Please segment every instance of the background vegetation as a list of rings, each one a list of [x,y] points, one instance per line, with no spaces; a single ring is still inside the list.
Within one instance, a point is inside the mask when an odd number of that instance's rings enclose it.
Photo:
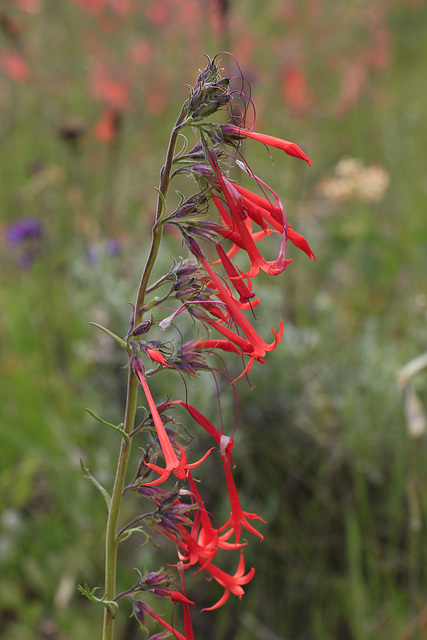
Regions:
[[[427,400],[426,373],[417,375],[404,394],[395,376],[405,363],[426,350],[427,272],[425,83],[427,6],[423,0],[362,0],[338,3],[333,0],[144,0],[3,0],[0,6],[0,245],[0,635],[6,640],[98,638],[102,613],[77,593],[77,583],[102,584],[105,508],[92,486],[81,477],[80,458],[107,485],[111,483],[118,436],[103,431],[84,411],[85,406],[113,421],[121,419],[124,383],[123,356],[87,322],[100,322],[123,336],[128,328],[129,310],[146,250],[158,176],[171,124],[206,54],[232,51],[250,82],[257,111],[256,129],[297,142],[317,164],[310,168],[273,150],[271,159],[261,144],[245,142],[251,165],[280,193],[293,227],[307,237],[316,254],[317,264],[298,254],[281,283],[265,281],[271,306],[283,309],[286,336],[267,364],[250,373],[254,392],[241,380],[240,397],[238,480],[245,506],[268,520],[264,542],[250,541],[256,576],[241,602],[232,600],[222,611],[195,615],[196,638],[246,640],[409,640],[427,636],[426,565],[427,454],[422,412]],[[120,580],[129,585],[130,567],[166,563],[166,555],[153,560],[136,542],[123,559]],[[201,377],[190,391],[214,415],[217,406],[208,384]],[[140,638],[133,621],[121,616],[118,638]],[[182,387],[171,379],[171,387],[157,391],[182,394]],[[174,237],[169,238],[171,256],[182,250]],[[208,603],[215,599],[201,579]],[[268,323],[268,302],[259,316]],[[212,500],[223,501],[212,486]]]

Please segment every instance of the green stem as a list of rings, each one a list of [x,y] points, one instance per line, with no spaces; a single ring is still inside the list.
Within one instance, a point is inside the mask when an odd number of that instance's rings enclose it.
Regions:
[[[105,600],[113,600],[116,594],[116,576],[118,541],[116,532],[122,495],[131,448],[132,439],[122,440],[114,485],[111,497],[111,502],[107,524],[105,554]],[[128,384],[125,418],[123,429],[129,435],[133,428],[136,413],[138,381],[131,366],[129,367]],[[103,640],[113,640],[115,608],[106,607],[104,613]]]
[[[149,281],[160,247],[162,236],[162,222],[164,214],[164,202],[166,198],[171,178],[174,151],[179,131],[182,127],[187,113],[187,103],[184,103],[171,134],[165,162],[161,172],[156,214],[152,232],[152,238],[150,250],[140,283],[136,300],[134,326],[141,322],[144,312],[143,305]],[[105,599],[112,602],[116,596],[116,582],[118,539],[117,533],[119,514],[132,442],[131,437],[127,440],[122,440],[108,517],[106,535],[105,560]],[[131,434],[134,427],[137,405],[138,379],[129,365],[127,396],[123,430],[127,435]],[[102,640],[113,640],[115,608],[111,606],[106,606],[104,612],[104,619]]]
[[[170,175],[173,162],[174,151],[180,129],[182,128],[187,112],[187,101],[183,106],[177,120],[171,133],[165,163],[161,171],[159,191],[155,221],[152,231],[152,241],[150,251],[140,283],[135,306],[135,316],[134,323],[136,327],[141,322],[143,314],[143,304],[149,281],[161,243],[163,232],[162,218],[163,206],[163,202],[166,198],[170,182]]]

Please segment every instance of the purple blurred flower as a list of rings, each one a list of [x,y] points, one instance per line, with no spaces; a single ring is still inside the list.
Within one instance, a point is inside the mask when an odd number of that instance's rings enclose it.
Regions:
[[[41,248],[39,244],[43,234],[43,227],[41,222],[35,218],[23,217],[8,225],[6,232],[5,239],[8,244],[12,246],[23,246],[16,260],[16,265],[21,269],[28,269],[39,256],[41,253]]]
[[[115,238],[109,238],[107,242],[106,249],[107,247],[107,253],[112,256],[117,256],[121,253],[121,248],[119,240]]]
[[[36,239],[41,238],[43,229],[40,221],[33,218],[26,218],[24,217],[10,224],[7,229],[6,236],[7,241],[12,245],[17,245],[28,239]]]

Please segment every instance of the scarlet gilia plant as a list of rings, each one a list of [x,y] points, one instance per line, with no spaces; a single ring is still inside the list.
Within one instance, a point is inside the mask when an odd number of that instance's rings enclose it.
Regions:
[[[112,494],[100,485],[87,469],[83,470],[106,498],[108,510],[105,557],[105,593],[100,598],[86,585],[80,589],[88,598],[104,605],[103,640],[113,639],[114,618],[126,599],[144,631],[148,619],[153,619],[163,628],[153,638],[171,634],[181,640],[193,640],[191,609],[197,605],[186,592],[184,576],[188,569],[193,580],[212,579],[218,584],[218,600],[206,609],[213,610],[223,606],[231,595],[241,598],[256,569],[245,567],[246,535],[262,539],[262,516],[243,510],[233,476],[233,429],[227,425],[219,429],[190,402],[188,386],[184,390],[185,400],[167,397],[167,387],[163,398],[153,397],[151,380],[172,369],[183,378],[205,374],[216,375],[211,357],[231,355],[240,366],[235,379],[244,377],[255,362],[266,363],[266,354],[276,348],[283,336],[284,319],[274,318],[269,338],[263,327],[256,329],[254,308],[261,303],[255,288],[259,272],[278,277],[292,262],[285,256],[288,239],[311,258],[315,257],[305,238],[290,227],[280,197],[250,170],[241,152],[242,141],[248,137],[283,150],[286,154],[312,163],[296,144],[246,129],[239,105],[250,103],[241,91],[232,90],[230,79],[221,75],[216,56],[199,74],[172,130],[164,164],[160,174],[157,204],[148,256],[141,278],[128,333],[123,339],[100,326],[126,351],[128,358],[128,385],[123,425],[116,426],[91,415],[116,430],[122,439]],[[146,544],[161,537],[176,547],[176,581],[172,569],[139,572],[136,584],[118,594],[116,587],[116,569],[119,548],[132,536],[140,536]],[[203,498],[203,483],[198,481],[199,469],[208,456],[217,458],[224,471],[224,488],[229,494],[230,515],[224,523],[218,522]],[[177,228],[188,250],[187,257],[177,259],[167,273],[153,281],[152,273],[161,248],[165,226]],[[171,206],[168,199],[171,183],[177,178],[187,177],[194,191]],[[183,630],[176,629],[174,621],[167,622],[162,616],[161,598],[172,600],[176,607],[182,607]],[[141,502],[140,510],[129,523],[120,522],[120,505],[133,492]],[[188,446],[195,423],[212,443],[197,455]],[[240,187],[229,175],[234,165],[248,173],[254,190]],[[264,256],[262,240],[275,233],[280,239],[277,256]],[[129,476],[128,465],[131,449],[136,440],[143,453],[135,473]],[[235,571],[229,574],[218,563],[219,550],[235,555]],[[234,124],[219,124],[210,117],[224,109]],[[146,592],[159,598],[159,613],[144,600]],[[142,419],[136,405],[141,391],[146,408]],[[184,136],[184,128],[197,137],[191,146]],[[190,326],[191,335],[174,342],[175,335],[187,335]],[[226,366],[224,374],[234,385]]]

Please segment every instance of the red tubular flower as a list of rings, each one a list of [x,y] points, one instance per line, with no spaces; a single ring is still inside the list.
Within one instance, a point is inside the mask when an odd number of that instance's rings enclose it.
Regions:
[[[204,349],[211,350],[220,349],[225,351],[232,352],[240,354],[241,350],[239,349],[233,344],[228,340],[216,339],[199,340],[194,346],[195,349]]]
[[[120,112],[116,108],[107,107],[103,113],[95,128],[95,137],[102,142],[109,142],[115,138],[120,128],[121,118]]]
[[[166,463],[166,468],[147,462],[144,464],[161,475],[154,481],[145,484],[148,486],[152,486],[160,484],[166,481],[172,471],[178,479],[184,479],[188,474],[189,469],[199,466],[207,457],[210,453],[212,448],[198,461],[191,464],[187,464],[187,455],[180,444],[181,458],[179,461],[174,450],[153,399],[144,375],[143,367],[141,361],[135,355],[132,359],[132,366],[143,388],[151,413]]]
[[[241,186],[236,184],[235,187],[242,197],[248,215],[259,225],[264,226],[254,216],[256,211],[262,219],[273,227],[279,232],[283,233],[283,225],[281,221],[281,213],[279,207],[273,204],[266,199]],[[288,223],[288,232],[287,237],[292,243],[307,254],[309,258],[315,260],[315,256],[308,243],[304,237],[293,230]]]
[[[144,602],[138,601],[130,598],[132,602],[134,610],[134,614],[136,618],[144,625],[144,620],[145,614],[149,615],[153,618],[178,639],[176,640],[192,640],[191,636],[187,637],[182,634],[175,629],[158,614],[156,613],[154,609]]]
[[[169,364],[165,361],[164,357],[159,350],[148,347],[145,347],[144,351],[150,358],[152,360],[164,366],[169,367]]]
[[[222,264],[234,287],[239,294],[240,298],[239,299],[241,303],[249,302],[255,295],[249,287],[249,279],[247,286],[243,281],[241,276],[233,264],[220,244],[216,244],[216,249]],[[252,306],[254,306],[260,302],[259,298],[257,301],[252,301]]]
[[[218,549],[227,550],[234,550],[243,547],[247,543],[228,543],[225,538],[219,536],[218,530],[213,528],[211,524],[204,505],[195,512],[194,522],[190,532],[183,530],[178,538],[171,535],[168,536],[176,542],[178,549],[178,557],[184,569],[199,565],[198,571],[205,570],[218,553]]]
[[[260,226],[264,231],[250,234],[254,242],[259,240],[274,232],[284,233],[284,226],[282,220],[282,215],[279,207],[273,204],[266,199],[239,185],[234,184],[235,189],[240,193],[244,206],[244,208],[250,219]],[[306,253],[311,260],[316,258],[306,239],[301,235],[294,231],[288,223],[287,226],[287,238],[298,248]],[[241,238],[236,232],[225,227],[216,231],[225,238],[233,242],[236,247],[243,249],[245,248]],[[219,199],[214,197],[213,200],[220,214],[224,224],[229,226],[233,224],[231,216],[222,204]],[[268,228],[268,224],[274,228]]]
[[[221,532],[230,527],[229,531],[221,536],[221,540],[227,540],[234,532],[236,543],[240,542],[241,531],[242,527],[257,536],[262,540],[263,536],[249,523],[247,519],[257,519],[266,524],[266,521],[256,514],[252,513],[244,512],[241,507],[237,491],[231,469],[229,463],[225,454],[222,454],[222,458],[231,507],[231,514],[229,520],[218,530]]]
[[[188,603],[183,602],[183,606],[184,628],[186,639],[189,640],[194,640],[194,635],[189,609]],[[182,563],[179,561],[177,567],[181,582],[182,591],[185,596],[186,594],[185,588],[184,573]]]
[[[257,248],[249,230],[244,222],[247,216],[242,198],[234,185],[224,177],[220,170],[216,156],[213,152],[209,152],[208,157],[215,172],[218,183],[224,195],[237,231],[240,236],[241,242],[251,261],[251,268],[249,272],[245,274],[245,277],[255,277],[258,273],[260,269],[271,275],[277,275],[283,271],[290,262],[285,258],[285,254],[287,235],[287,226],[286,217],[282,208],[282,221],[283,227],[282,240],[279,251],[278,257],[276,261],[267,261],[262,257]]]
[[[185,553],[181,559],[188,559],[189,563],[187,567],[197,563],[201,565],[201,569],[216,555],[218,549],[229,550],[234,550],[246,545],[246,543],[227,543],[224,538],[220,537],[217,529],[212,526],[208,513],[190,471],[188,475],[189,484],[194,498],[198,503],[200,508],[195,513],[194,520],[190,534],[183,538],[181,546],[186,547]]]
[[[186,605],[190,604],[194,605],[196,603],[189,600],[183,593],[167,588],[158,587],[151,590],[155,595],[162,597],[166,597],[170,598],[173,602],[179,602]]]
[[[314,164],[299,147],[299,146],[292,142],[268,135],[242,129],[234,125],[226,124],[221,127],[224,134],[249,137],[265,144],[282,150],[288,155],[305,160],[309,165]]]
[[[248,584],[255,574],[255,569],[253,568],[244,576],[245,569],[243,552],[241,552],[239,564],[237,569],[234,575],[228,574],[211,563],[210,563],[205,567],[205,571],[209,573],[220,585],[224,587],[224,594],[216,604],[210,607],[204,609],[201,611],[207,611],[217,609],[225,604],[229,597],[230,592],[237,596],[241,599],[244,594],[244,591],[241,585]]]
[[[216,232],[232,243],[232,247],[226,252],[229,259],[231,259],[240,249],[245,250],[245,245],[241,237],[234,227],[236,227],[230,214],[217,197],[213,196],[213,200],[221,216],[224,227],[218,227]],[[245,223],[251,236],[253,242],[255,243],[263,239],[272,233],[276,233],[275,229],[268,228],[263,226],[263,230],[259,232],[252,232],[252,219],[247,216]],[[246,277],[242,273],[239,278]]]
[[[218,291],[217,295],[219,299],[225,303],[231,316],[235,322],[242,330],[246,336],[246,340],[218,322],[210,321],[211,326],[215,327],[219,332],[249,355],[257,359],[261,358],[265,355],[266,351],[271,351],[276,347],[282,336],[283,332],[283,318],[277,335],[273,330],[275,337],[274,342],[270,344],[266,343],[258,334],[244,315],[239,307],[237,302],[229,293],[217,275],[206,261],[203,261],[203,265],[211,278],[213,285]]]
[[[203,429],[208,432],[221,447],[223,443],[224,435],[197,409],[189,403],[179,400],[167,402],[165,406],[179,405],[183,406]],[[233,464],[231,458],[231,453],[234,447],[234,438],[227,437],[228,440],[224,449],[224,454],[229,461]]]

